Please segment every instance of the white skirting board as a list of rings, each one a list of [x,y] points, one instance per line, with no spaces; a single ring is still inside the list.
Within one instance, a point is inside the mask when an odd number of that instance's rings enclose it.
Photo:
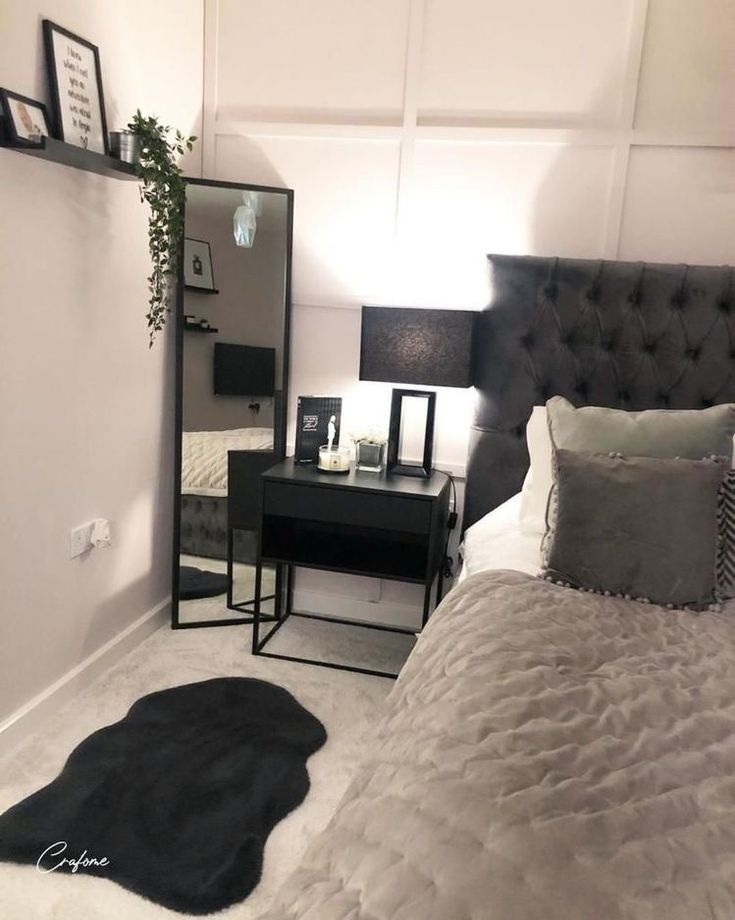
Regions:
[[[153,608],[31,700],[0,724],[0,757],[21,742],[32,733],[43,728],[44,724],[58,712],[59,708],[79,693],[170,619],[170,597]]]

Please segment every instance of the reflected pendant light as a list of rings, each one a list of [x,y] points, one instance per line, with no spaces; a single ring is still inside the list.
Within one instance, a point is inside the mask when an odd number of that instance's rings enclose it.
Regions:
[[[253,246],[256,230],[256,217],[261,211],[262,207],[259,192],[242,192],[243,204],[237,207],[233,216],[233,231],[235,242],[238,247],[249,248]]]

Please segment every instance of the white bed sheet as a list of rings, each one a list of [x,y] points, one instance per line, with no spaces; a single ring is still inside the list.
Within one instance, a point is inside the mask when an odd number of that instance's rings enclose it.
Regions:
[[[510,569],[537,575],[541,570],[541,559],[540,548],[542,533],[522,533],[520,522],[521,493],[519,493],[479,520],[466,531],[461,551],[463,559],[463,565],[458,581],[461,582],[471,575],[484,571]]]

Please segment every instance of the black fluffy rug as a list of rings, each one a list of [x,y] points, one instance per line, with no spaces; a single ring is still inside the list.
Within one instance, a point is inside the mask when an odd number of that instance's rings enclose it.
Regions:
[[[189,566],[179,566],[179,598],[183,600],[207,598],[225,593],[227,589],[227,575]]]
[[[64,859],[75,860],[86,851],[86,858],[106,865],[80,865],[77,871],[107,878],[170,909],[199,915],[223,909],[245,898],[260,880],[264,846],[271,829],[304,799],[310,786],[305,761],[326,742],[325,727],[283,688],[251,678],[223,678],[186,685],[148,695],[136,702],[121,721],[93,733],[72,752],[62,772],[52,783],[0,815],[0,859],[34,866],[47,848],[66,842],[64,852],[57,846],[43,857],[42,868],[51,868]],[[72,872],[73,866],[65,863],[58,871]]]

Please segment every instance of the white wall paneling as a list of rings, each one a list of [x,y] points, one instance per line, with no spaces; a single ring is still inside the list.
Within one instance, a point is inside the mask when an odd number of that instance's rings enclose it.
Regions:
[[[220,21],[219,20],[219,0],[203,0],[204,17],[203,32],[202,135],[201,141],[202,157],[202,175],[208,177],[214,176],[216,168],[216,128],[218,89],[218,70]]]
[[[215,23],[217,55],[208,63],[218,95],[213,104],[218,177],[265,177],[295,187],[297,232],[295,302],[354,305],[377,296],[386,302],[478,305],[486,250],[542,252],[617,258],[624,218],[629,160],[634,147],[733,146],[733,130],[723,117],[734,87],[731,48],[735,32],[735,10],[729,0],[620,0],[561,0],[553,5],[539,0],[404,0],[397,2],[207,0],[207,16]],[[436,271],[439,258],[446,278],[458,282],[435,285],[419,268],[422,263]],[[347,252],[350,238],[357,249],[368,241],[364,259]],[[388,227],[386,212],[388,198],[395,195],[395,213]],[[345,195],[345,181],[351,172],[363,175]],[[343,242],[335,248],[336,226],[344,226]],[[546,163],[547,183],[540,180],[540,163]],[[249,43],[257,45],[247,57],[241,51]],[[497,224],[503,211],[507,217],[503,231]]]
[[[401,119],[405,54],[410,0],[245,0],[219,0],[218,54],[216,63],[218,92],[217,113],[226,118],[248,118],[266,121],[326,121],[400,124]]]
[[[631,149],[620,248],[620,258],[697,263],[732,264],[734,260],[735,232],[735,148],[647,147],[636,146]]]
[[[713,262],[734,261],[732,162],[735,129],[729,113],[735,87],[735,5],[729,0],[433,0],[206,0],[207,32],[215,31],[206,63],[207,109],[205,148],[214,151],[210,176],[291,186],[295,189],[294,324],[290,411],[298,394],[315,390],[345,395],[345,429],[356,430],[367,416],[387,418],[386,390],[358,381],[359,305],[364,302],[414,306],[481,307],[487,296],[486,252],[495,251],[591,257]],[[473,397],[472,392],[441,393],[436,456],[439,463],[462,464]]]
[[[622,52],[634,0],[556,0],[552,3],[527,0],[510,2],[479,0],[427,0],[421,71],[420,120],[422,124],[484,123],[493,118],[509,122],[522,117],[557,123],[606,124],[615,119],[620,107],[624,60]]]
[[[295,303],[358,304],[381,297],[385,292],[384,276],[389,269],[395,220],[395,207],[400,149],[399,141],[340,138],[265,136],[252,137],[218,136],[216,145],[217,165],[215,177],[295,188],[299,197],[294,212],[294,253],[293,298]]]
[[[665,131],[675,134],[699,132],[705,134],[733,127],[733,92],[735,88],[735,4],[729,0],[649,0],[648,21],[646,29],[635,124],[642,129]]]
[[[399,299],[435,306],[452,305],[481,309],[489,299],[488,276],[485,257],[488,252],[554,254],[595,257],[599,255],[605,232],[605,210],[612,163],[612,147],[556,144],[433,141],[418,140],[413,151],[412,187],[404,211],[405,224],[401,244]]]

